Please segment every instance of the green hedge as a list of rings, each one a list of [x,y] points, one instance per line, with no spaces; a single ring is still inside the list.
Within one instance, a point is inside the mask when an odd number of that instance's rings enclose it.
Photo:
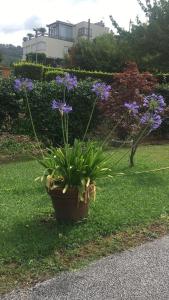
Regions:
[[[45,73],[44,78],[48,81],[53,80],[55,79],[57,75],[59,70],[65,72],[67,72],[76,76],[78,80],[79,79],[84,79],[91,78],[95,80],[100,80],[110,84],[111,83],[112,83],[113,78],[113,74],[109,73],[99,72],[94,72],[82,70],[68,69],[59,69],[55,70],[49,70]]]
[[[78,80],[82,79],[91,78],[95,80],[101,80],[108,83],[112,83],[113,75],[114,74],[109,73],[90,71],[80,70],[70,69],[54,68],[38,64],[23,62],[19,62],[21,63],[14,64],[14,74],[16,77],[20,77],[29,78],[33,80],[45,80],[50,81],[55,79],[57,75],[62,75],[67,72],[72,74],[76,76]]]
[[[34,88],[28,95],[32,113],[36,129],[38,135],[44,142],[49,143],[58,144],[62,142],[60,119],[58,112],[51,110],[51,101],[54,99],[63,99],[63,94],[60,86],[54,81],[46,82],[48,81],[34,81]],[[23,96],[21,93],[17,93],[14,89],[14,78],[1,78],[0,81],[0,131],[6,130],[11,132],[11,133],[26,134],[33,136],[32,129],[26,104]],[[73,111],[70,115],[70,128],[69,133],[71,142],[75,137],[79,138],[83,137],[84,132],[92,109],[95,98],[95,95],[91,91],[93,80],[81,80],[78,84],[78,88],[69,95],[66,95],[66,102],[73,106]],[[169,105],[169,84],[164,84],[158,86],[155,92],[164,95],[167,105]],[[161,136],[168,135],[169,129],[169,119],[166,118],[158,131]],[[98,109],[96,108],[90,128],[93,131],[97,126],[100,118]]]
[[[74,75],[79,79],[82,79],[91,78],[95,80],[100,80],[109,84],[111,84],[113,80],[113,75],[114,77],[115,73],[107,73],[99,71],[93,71],[79,70],[73,69],[55,68],[48,66],[46,66],[39,64],[25,62],[22,62],[14,64],[14,74],[16,77],[20,77],[29,78],[33,80],[45,80],[50,81],[55,79],[57,75],[62,75],[66,72],[70,73]],[[169,83],[169,73],[157,73],[159,74],[154,74],[160,84],[164,84]]]
[[[60,116],[58,112],[51,109],[51,103],[53,99],[63,99],[63,91],[59,85],[57,85],[55,81],[48,82],[44,81],[34,81],[34,89],[30,92],[28,94],[29,101],[35,126],[38,136],[42,140],[47,144],[53,143],[54,145],[62,143],[62,138]],[[13,87],[14,79],[0,79],[0,105],[1,109],[0,114],[0,130],[3,131],[3,127],[8,130],[9,122],[9,116],[11,121],[10,132],[12,133],[33,135],[29,116],[27,106],[22,93],[17,93]],[[78,87],[70,94],[66,94],[66,101],[73,109],[69,116],[69,122],[70,126],[69,131],[69,139],[71,143],[74,138],[82,138],[84,134],[95,99],[95,94],[91,91],[93,82],[90,80],[83,80],[78,83]],[[90,129],[94,129],[98,123],[99,113],[98,109],[96,107]]]
[[[157,134],[161,135],[165,137],[165,135],[168,139],[169,137],[169,116],[168,113],[165,117],[163,122],[159,129],[157,130]],[[156,91],[155,92],[161,95],[165,98],[165,103],[166,101],[167,106],[169,106],[169,84],[160,84],[156,89]]]
[[[11,130],[11,128],[14,128],[14,124],[17,119],[18,119],[18,115],[20,111],[19,97],[18,96],[15,92],[14,90],[13,81],[14,80],[13,78],[5,79],[0,77],[0,131]]]
[[[14,69],[14,75],[17,77],[28,78],[34,80],[43,80],[43,75],[44,69],[43,65],[39,64],[28,63],[24,62],[24,63],[21,62],[13,65]]]
[[[157,78],[157,79],[160,84],[165,84],[169,83],[169,73],[160,73],[158,74],[153,75]]]

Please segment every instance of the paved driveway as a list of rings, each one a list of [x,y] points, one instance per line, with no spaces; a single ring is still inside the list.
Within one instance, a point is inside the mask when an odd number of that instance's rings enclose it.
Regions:
[[[82,270],[73,272],[63,273],[59,276],[43,283],[39,284],[28,290],[22,291],[15,291],[10,294],[3,297],[0,299],[7,300],[61,300],[94,300],[96,299],[101,300],[105,299],[106,300],[150,300],[169,300],[169,236],[167,236],[155,241],[147,243],[132,250],[113,255],[93,263],[88,267]]]

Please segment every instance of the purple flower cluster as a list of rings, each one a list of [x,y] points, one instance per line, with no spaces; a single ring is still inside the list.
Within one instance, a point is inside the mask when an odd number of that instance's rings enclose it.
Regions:
[[[128,112],[132,112],[134,114],[132,115],[137,115],[139,110],[139,106],[140,107],[136,102],[135,100],[134,102],[130,103],[125,102],[124,106],[130,111]]]
[[[159,113],[163,112],[164,108],[165,108],[166,104],[162,95],[150,94],[152,95],[149,95],[144,97],[143,106],[149,108],[151,111],[155,113]]]
[[[72,111],[72,107],[63,102],[58,101],[54,100],[52,102],[52,108],[53,110],[57,110],[58,109],[63,116],[63,113],[66,113],[67,114]]]
[[[163,96],[154,94],[150,94],[152,95],[145,96],[143,100],[143,106],[139,105],[135,102],[129,103],[126,102],[124,105],[129,111],[133,113],[134,117],[136,117],[138,121],[140,124],[148,126],[150,130],[150,132],[159,128],[162,122],[161,113],[164,111],[166,104],[164,100]]]
[[[146,125],[146,124],[150,124],[150,131],[157,130],[155,129],[159,128],[162,122],[161,116],[157,114],[152,114],[149,112],[145,113],[144,113],[141,118],[140,121],[140,123]]]
[[[73,76],[68,73],[66,73],[64,77],[58,76],[57,75],[56,80],[57,84],[62,85],[66,88],[67,88],[68,91],[72,90],[77,87],[77,80],[76,76]]]
[[[108,99],[110,95],[111,87],[110,85],[106,85],[105,83],[101,83],[97,82],[98,83],[93,84],[92,91],[95,92],[96,96],[102,100],[106,100]]]
[[[16,91],[24,91],[22,90],[32,91],[33,89],[33,84],[32,80],[25,78],[27,79],[21,78],[23,79],[16,79],[14,82],[14,87]]]

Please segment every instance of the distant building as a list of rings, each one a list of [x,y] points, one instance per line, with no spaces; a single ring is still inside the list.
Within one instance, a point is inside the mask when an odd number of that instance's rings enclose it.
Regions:
[[[31,52],[40,53],[45,53],[47,57],[56,58],[62,58],[68,53],[68,49],[72,47],[73,43],[77,41],[80,38],[91,39],[109,32],[109,28],[105,27],[103,21],[96,23],[92,23],[83,21],[75,25],[70,23],[59,21],[54,22],[54,23],[47,25],[48,29],[48,34],[34,37],[28,40],[23,41],[23,59],[25,59],[27,54]]]

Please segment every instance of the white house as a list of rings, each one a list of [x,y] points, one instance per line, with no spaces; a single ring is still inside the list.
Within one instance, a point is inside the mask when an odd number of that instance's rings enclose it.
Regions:
[[[97,23],[92,23],[84,21],[77,24],[73,24],[60,21],[53,22],[54,23],[47,25],[48,29],[48,35],[34,37],[29,40],[23,42],[23,59],[25,59],[27,54],[31,52],[40,53],[45,53],[47,57],[56,58],[62,58],[68,53],[68,49],[72,47],[73,43],[77,41],[80,38],[93,39],[98,36],[102,35],[109,32],[109,28],[105,27],[104,23],[101,21]]]

